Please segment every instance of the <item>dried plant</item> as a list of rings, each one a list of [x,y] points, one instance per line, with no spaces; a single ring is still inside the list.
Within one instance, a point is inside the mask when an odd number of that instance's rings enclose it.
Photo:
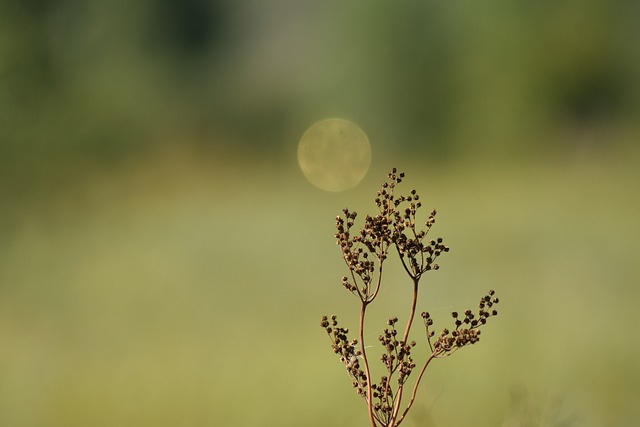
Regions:
[[[444,329],[436,337],[433,328],[433,320],[428,312],[421,312],[428,348],[425,344],[426,359],[420,368],[415,381],[408,381],[417,366],[411,353],[416,351],[416,341],[409,341],[410,332],[414,321],[421,280],[427,271],[438,270],[440,266],[435,262],[441,255],[449,251],[442,238],[430,239],[429,234],[435,222],[436,210],[430,211],[423,228],[419,227],[418,211],[422,206],[416,190],[411,190],[410,195],[395,195],[396,186],[403,181],[404,174],[394,168],[377,193],[375,200],[379,213],[374,216],[366,215],[362,229],[356,232],[352,231],[358,214],[344,208],[343,215],[336,218],[336,239],[349,272],[342,280],[343,287],[360,300],[360,312],[357,338],[349,338],[349,330],[338,325],[337,315],[322,317],[321,324],[330,338],[332,348],[346,368],[356,391],[366,402],[370,424],[374,427],[397,427],[404,421],[415,400],[418,388],[428,365],[435,359],[449,356],[465,346],[477,343],[480,338],[480,327],[497,314],[494,306],[500,302],[492,290],[480,299],[477,312],[467,309],[462,315],[452,312],[453,326],[449,329]],[[365,320],[368,307],[378,296],[382,284],[383,266],[388,258],[396,254],[413,286],[413,294],[407,321],[403,331],[398,329],[398,317],[392,317],[378,339],[383,348],[380,358],[384,373],[377,382],[370,381],[372,368],[370,355],[365,346]],[[406,393],[410,393],[407,401],[402,399]]]

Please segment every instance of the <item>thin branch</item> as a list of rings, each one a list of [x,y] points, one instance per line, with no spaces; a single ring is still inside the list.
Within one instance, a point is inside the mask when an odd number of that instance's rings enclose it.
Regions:
[[[418,296],[418,289],[419,281],[418,277],[413,279],[414,284],[412,301],[409,318],[407,323],[403,337],[403,342],[406,344],[408,340],[410,329],[412,325],[415,313]]]
[[[413,280],[414,284],[413,295],[409,318],[406,326],[402,341],[404,345],[408,345],[408,338],[415,314],[417,301],[418,297],[418,292],[419,278],[414,278]],[[392,416],[390,422],[390,426],[394,426],[395,420],[398,414],[402,399],[402,396],[404,387],[404,383],[399,384],[397,393],[395,397],[396,401],[392,412]]]
[[[414,386],[412,394],[409,402],[406,408],[401,416],[398,420],[394,427],[398,427],[404,419],[407,414],[414,403],[417,392],[418,387],[420,383],[424,373],[427,367],[432,360],[437,357],[436,353],[432,353],[423,366]]]
[[[414,277],[413,273],[410,270],[407,266],[405,262],[405,258],[404,257],[400,250],[400,249],[396,244],[396,247],[399,257],[404,268],[407,274],[413,279]]]
[[[372,302],[376,297],[380,288],[381,284],[382,274],[383,260],[383,256],[385,256],[384,244],[385,243],[381,242],[380,249],[380,254],[378,254],[379,263],[378,272],[378,277],[376,285],[374,292],[368,300],[368,302]]]
[[[367,383],[367,394],[366,398],[367,402],[369,416],[372,427],[377,427],[373,412],[372,391],[371,383],[371,379],[369,365],[366,353],[365,345],[364,340],[364,322],[366,310],[368,303],[367,301],[362,301],[359,323],[359,336],[363,361],[365,368],[366,377]]]

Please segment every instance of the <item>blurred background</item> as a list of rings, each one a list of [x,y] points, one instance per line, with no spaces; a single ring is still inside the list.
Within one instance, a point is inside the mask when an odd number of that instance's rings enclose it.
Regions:
[[[355,331],[358,302],[339,285],[345,269],[333,237],[335,216],[346,206],[363,214],[373,212],[373,195],[393,165],[407,173],[405,192],[415,187],[422,196],[425,217],[433,207],[439,210],[434,232],[453,248],[440,262],[441,270],[425,277],[419,310],[430,310],[438,328],[449,326],[451,311],[471,307],[492,287],[501,299],[500,315],[488,324],[479,344],[431,365],[407,426],[637,426],[640,422],[640,345],[632,322],[639,302],[640,66],[640,2],[626,0],[446,1],[141,0],[137,1],[5,0],[0,3],[0,426],[367,426],[366,410],[318,323],[322,314],[335,314]],[[369,137],[373,156],[369,173],[356,188],[337,193],[324,192],[307,182],[295,158],[298,141],[309,126],[330,116],[355,121]],[[377,307],[372,309],[367,338],[373,345],[388,316],[406,317],[410,288],[397,266],[391,266]]]

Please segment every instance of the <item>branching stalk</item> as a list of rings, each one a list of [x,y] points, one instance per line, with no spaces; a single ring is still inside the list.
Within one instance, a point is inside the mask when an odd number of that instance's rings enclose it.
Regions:
[[[350,231],[358,213],[343,209],[344,217],[338,216],[336,220],[336,238],[349,272],[349,277],[342,277],[342,284],[351,293],[358,296],[361,303],[357,340],[348,340],[349,330],[338,326],[337,316],[323,316],[321,324],[329,336],[333,350],[344,364],[359,395],[365,399],[371,427],[398,427],[405,419],[416,399],[417,392],[427,367],[434,359],[450,356],[461,348],[479,341],[480,327],[497,314],[493,306],[499,303],[492,290],[481,298],[477,315],[467,308],[464,313],[464,318],[453,311],[454,327],[450,330],[445,328],[436,339],[432,328],[433,322],[428,312],[421,312],[427,338],[426,349],[428,356],[415,380],[407,405],[401,413],[404,390],[415,367],[411,352],[416,345],[414,341],[409,342],[409,337],[415,318],[418,302],[419,283],[426,272],[440,269],[435,261],[441,254],[449,251],[449,247],[443,244],[443,239],[425,240],[435,222],[436,210],[431,211],[425,223],[426,230],[416,230],[417,219],[416,212],[422,206],[417,193],[414,189],[409,196],[394,196],[395,186],[403,181],[404,175],[394,168],[377,193],[375,202],[380,212],[374,216],[366,216],[364,225],[359,233],[352,235]],[[385,350],[380,358],[386,372],[377,383],[372,381],[372,368],[365,343],[365,320],[368,306],[378,297],[382,285],[383,265],[392,246],[413,285],[413,291],[408,318],[400,340],[396,329],[397,317],[392,317],[387,322],[388,326],[378,338]]]

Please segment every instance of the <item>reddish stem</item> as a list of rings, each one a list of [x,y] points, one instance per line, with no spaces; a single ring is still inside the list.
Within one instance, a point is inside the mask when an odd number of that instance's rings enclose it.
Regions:
[[[369,302],[364,300],[363,299],[361,307],[359,323],[359,337],[363,361],[365,368],[366,377],[367,385],[367,394],[366,398],[369,416],[372,427],[377,427],[374,417],[373,411],[372,392],[370,373],[369,364],[367,358],[365,347],[364,338],[364,322],[366,309]]]
[[[430,362],[436,357],[436,353],[432,353],[425,363],[417,379],[409,402],[401,417],[395,425],[395,427],[399,426],[404,419],[411,407],[414,402],[417,392],[418,387],[425,371]]]
[[[419,277],[414,277],[413,280],[414,283],[413,296],[410,313],[405,330],[403,337],[403,341],[404,345],[408,345],[408,338],[415,314],[418,296],[418,291]],[[389,424],[390,427],[396,426],[395,421],[398,415],[402,399],[404,384],[400,384],[398,388],[395,405],[392,414]]]

